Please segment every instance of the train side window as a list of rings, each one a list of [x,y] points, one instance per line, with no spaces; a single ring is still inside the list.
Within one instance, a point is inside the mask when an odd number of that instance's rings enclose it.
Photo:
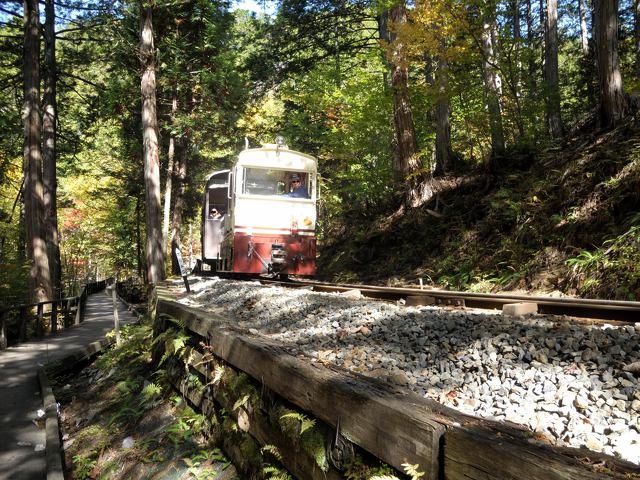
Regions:
[[[246,167],[242,192],[246,194],[259,195],[275,195],[277,190],[278,172],[273,170],[256,168],[247,168]]]

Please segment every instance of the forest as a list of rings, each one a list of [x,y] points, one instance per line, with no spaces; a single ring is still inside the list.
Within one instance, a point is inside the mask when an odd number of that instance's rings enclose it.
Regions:
[[[230,166],[246,142],[255,147],[282,135],[291,148],[317,156],[323,179],[319,226],[321,274],[340,280],[424,279],[442,287],[486,290],[523,288],[635,300],[640,294],[640,129],[637,124],[640,82],[640,2],[636,0],[323,0],[264,0],[251,11],[224,0],[80,1],[70,0],[1,1],[0,12],[0,307],[71,295],[88,280],[105,276],[138,277],[153,285],[172,273],[170,250],[181,249],[185,258],[198,255],[202,182],[207,173]]]

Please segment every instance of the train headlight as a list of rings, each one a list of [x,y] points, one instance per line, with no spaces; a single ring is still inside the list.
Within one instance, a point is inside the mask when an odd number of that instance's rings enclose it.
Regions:
[[[312,221],[309,217],[305,217],[302,221],[303,225],[307,226],[307,227],[312,225],[313,222]]]

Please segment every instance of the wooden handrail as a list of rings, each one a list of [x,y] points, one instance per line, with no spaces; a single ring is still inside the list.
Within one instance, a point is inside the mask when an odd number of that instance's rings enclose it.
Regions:
[[[14,305],[0,309],[0,313],[3,313],[22,308],[26,308],[28,309],[33,308],[37,308],[48,304],[64,302],[70,300],[78,298],[83,294],[77,296],[60,298],[54,300],[46,301],[30,304],[26,304]]]
[[[25,304],[15,305],[7,307],[0,309],[0,313],[2,313],[21,308],[34,308],[45,305],[55,303],[65,302],[71,300],[81,297],[87,286],[92,285],[97,285],[104,282],[105,286],[113,280],[112,278],[108,278],[97,282],[92,282],[84,286],[80,294],[76,296],[65,297],[52,300],[29,304]]]
[[[85,284],[78,296],[65,297],[47,301],[29,304],[16,305],[0,309],[0,350],[7,348],[9,341],[7,329],[10,313],[18,310],[18,328],[17,337],[19,343],[28,340],[28,320],[35,320],[34,330],[36,338],[45,334],[44,321],[45,315],[50,318],[49,332],[53,334],[58,333],[58,314],[60,313],[63,320],[62,328],[67,328],[71,323],[78,324],[84,320],[84,313],[87,296],[103,289],[114,280],[109,278],[96,282]],[[45,305],[51,305],[50,312],[45,312]],[[69,319],[72,313],[74,314],[73,320]],[[37,314],[30,313],[34,308]]]

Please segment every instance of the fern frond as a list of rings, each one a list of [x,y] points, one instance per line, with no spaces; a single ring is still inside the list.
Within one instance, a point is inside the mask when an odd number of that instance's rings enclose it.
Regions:
[[[406,474],[410,476],[412,480],[417,480],[425,475],[425,473],[423,472],[418,472],[419,464],[417,464],[413,465],[408,463],[405,463],[401,465],[404,469]]]
[[[304,415],[296,412],[291,412],[281,416],[281,419],[288,418],[292,418],[300,422],[300,436],[307,430],[314,427],[316,423],[316,419],[311,419]]]
[[[167,320],[168,320],[173,323],[181,329],[183,330],[186,329],[186,323],[184,320],[168,316],[167,315]]]
[[[225,372],[225,369],[223,365],[218,365],[215,367],[214,374],[213,378],[211,382],[211,383],[216,384],[220,381]]]
[[[269,444],[264,446],[261,448],[261,452],[263,455],[266,451],[267,452],[274,456],[278,461],[282,461],[282,456],[279,451],[279,450],[275,445]]]
[[[234,411],[241,407],[244,407],[247,403],[251,395],[247,394],[241,398],[236,401],[232,409]]]
[[[292,477],[284,470],[274,466],[267,466],[263,468],[263,472],[266,480],[292,480]]]
[[[148,400],[156,396],[161,394],[162,390],[161,386],[157,384],[153,383],[149,383],[148,385],[144,387],[141,393],[145,400]]]

